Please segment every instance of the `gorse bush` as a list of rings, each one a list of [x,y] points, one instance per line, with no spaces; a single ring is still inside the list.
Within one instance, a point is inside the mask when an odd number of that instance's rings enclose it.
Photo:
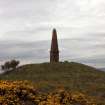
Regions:
[[[24,101],[32,101],[34,94],[35,92],[36,94],[35,86],[31,85],[32,84],[27,81],[13,81],[15,82],[9,81],[0,81],[0,105],[22,105],[26,102]]]
[[[90,97],[79,92],[74,92],[68,91],[64,89],[57,89],[54,91],[47,93],[40,92],[38,88],[33,84],[27,81],[0,81],[0,105],[96,105]]]

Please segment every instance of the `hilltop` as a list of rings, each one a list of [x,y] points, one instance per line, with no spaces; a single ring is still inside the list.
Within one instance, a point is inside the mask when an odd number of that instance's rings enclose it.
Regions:
[[[90,96],[92,96],[99,100],[98,101],[102,103],[103,102],[104,104],[101,105],[104,105],[105,103],[104,98],[105,98],[105,72],[101,71],[98,70],[94,68],[83,64],[72,62],[62,62],[60,63],[54,63],[52,64],[48,63],[36,64],[32,64],[24,65],[20,67],[13,71],[0,75],[0,79],[3,80],[26,80],[31,81],[38,85],[40,90],[43,91],[49,91],[55,88],[56,87],[63,87],[67,89],[68,90],[79,91],[87,94]]]

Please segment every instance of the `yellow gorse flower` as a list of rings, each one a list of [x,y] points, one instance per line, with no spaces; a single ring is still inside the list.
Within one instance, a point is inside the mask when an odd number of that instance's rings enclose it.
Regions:
[[[1,80],[0,83],[0,105],[96,105],[91,98],[87,98],[89,97],[83,94],[78,92],[76,93],[71,92],[61,88],[62,89],[58,89],[58,87],[55,91],[48,93],[41,93],[38,91],[36,90],[38,90],[37,86],[34,86],[36,85],[28,81],[5,81]]]

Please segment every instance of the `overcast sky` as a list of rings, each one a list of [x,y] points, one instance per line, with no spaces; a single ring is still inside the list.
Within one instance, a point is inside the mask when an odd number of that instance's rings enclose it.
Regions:
[[[59,38],[65,38],[80,37],[85,38],[93,36],[95,39],[95,37],[105,34],[105,0],[0,0],[0,40],[20,40],[29,41],[42,40],[46,40],[51,38],[51,31],[53,27],[57,28],[57,29],[59,33]]]
[[[69,60],[74,59],[80,61],[85,62],[96,67],[104,67],[105,61],[105,56],[104,58],[105,52],[105,0],[0,0],[0,50],[0,62],[1,62],[8,59],[17,58],[24,59],[25,63],[26,61],[27,63],[26,58],[31,60],[32,62],[32,58],[37,61],[41,61],[40,58],[49,60],[49,55],[50,43],[42,43],[42,44],[41,48],[38,43],[32,43],[41,40],[51,40],[51,33],[53,28],[56,28],[58,33],[58,38],[61,39],[68,39],[70,40],[59,43],[59,45],[61,52],[61,57],[62,59],[66,59],[68,58]],[[39,53],[40,51],[40,55],[38,55]]]

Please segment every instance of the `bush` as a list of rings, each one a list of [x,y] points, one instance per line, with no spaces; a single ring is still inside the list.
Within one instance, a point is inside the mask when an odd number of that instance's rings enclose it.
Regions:
[[[19,61],[14,60],[13,59],[10,63],[11,68],[15,69],[19,64]]]
[[[2,70],[6,70],[5,71],[16,69],[16,68],[19,64],[19,61],[15,60],[10,60],[12,61],[8,61],[4,63],[5,64],[1,66]]]
[[[98,105],[96,104],[95,104],[93,99],[91,98],[93,97],[90,97],[84,94],[79,92],[69,91],[60,88],[56,89],[55,90],[48,93],[43,93],[39,91],[38,92],[38,87],[34,84],[28,81],[0,81],[0,105]]]
[[[65,62],[64,60],[64,63],[68,63],[70,62],[66,60]]]

